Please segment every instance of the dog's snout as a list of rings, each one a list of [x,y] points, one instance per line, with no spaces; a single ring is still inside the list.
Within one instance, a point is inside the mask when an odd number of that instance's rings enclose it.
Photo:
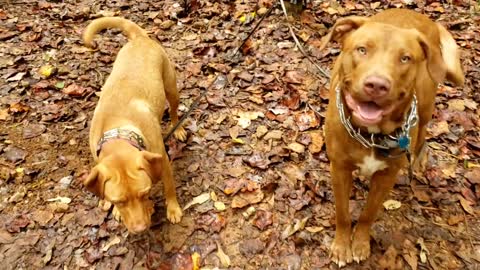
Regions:
[[[387,94],[390,90],[391,85],[389,80],[386,78],[379,76],[369,76],[365,79],[364,84],[364,90],[369,96],[376,97],[381,97]]]
[[[144,232],[146,229],[147,231],[147,224],[143,223],[138,223],[136,224],[135,224],[131,227],[130,232],[134,234],[138,234]]]

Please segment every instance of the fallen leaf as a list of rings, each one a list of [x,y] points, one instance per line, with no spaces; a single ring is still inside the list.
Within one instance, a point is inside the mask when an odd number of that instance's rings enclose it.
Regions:
[[[46,226],[50,220],[54,217],[53,213],[51,211],[43,210],[37,210],[32,213],[32,220],[36,221],[40,226]]]
[[[461,196],[459,196],[459,200],[462,207],[465,211],[466,212],[471,215],[475,215],[475,212],[472,206],[471,207],[471,203]]]
[[[309,129],[312,128],[316,128],[320,125],[320,121],[316,114],[313,110],[308,110],[308,111],[300,113],[295,115],[295,122],[297,125],[300,131],[304,131]]]
[[[26,74],[26,72],[19,72],[14,76],[10,77],[6,79],[7,82],[18,81],[20,81]]]
[[[451,132],[450,131],[449,125],[447,121],[438,121],[440,122],[435,122],[431,124],[431,125],[427,130],[431,135],[433,137],[437,137],[443,134],[447,134]]]
[[[45,78],[49,78],[52,75],[56,73],[57,69],[51,65],[48,64],[43,66],[39,69],[39,74]]]
[[[310,133],[312,142],[308,147],[309,151],[313,154],[315,154],[321,152],[324,143],[324,139],[321,131],[315,131]]]
[[[283,135],[282,131],[278,130],[273,130],[269,132],[263,137],[264,140],[275,139],[273,140],[278,140],[282,138],[282,133]]]
[[[214,207],[219,211],[224,211],[226,208],[224,203],[219,201],[215,201],[217,202],[214,202]]]
[[[316,233],[320,232],[324,230],[324,227],[318,226],[313,226],[311,227],[305,227],[305,230],[311,233]]]
[[[242,166],[243,167],[232,167],[227,170],[227,174],[233,177],[239,177],[244,174],[247,170],[246,168]]]
[[[193,265],[192,270],[200,270],[201,261],[201,257],[199,253],[198,252],[194,252],[191,256]]]
[[[388,200],[384,202],[383,205],[386,210],[395,210],[400,208],[401,206],[401,202],[394,200]]]
[[[7,231],[3,229],[0,229],[0,244],[9,244],[13,242],[15,238]]]
[[[244,217],[244,218],[248,220],[252,214],[254,214],[256,212],[256,208],[252,206],[248,207],[242,214]]]
[[[74,84],[71,84],[65,88],[62,89],[62,92],[70,96],[80,97],[84,95],[87,91],[87,88],[85,88],[79,85],[72,83]]]
[[[69,204],[72,201],[71,198],[65,197],[61,197],[60,196],[50,199],[45,200],[48,202],[60,202],[65,204]]]
[[[232,208],[242,208],[248,205],[257,203],[261,201],[264,197],[264,193],[260,190],[256,190],[252,192],[246,192],[238,194],[233,198],[231,205]]]
[[[425,245],[423,238],[419,238],[418,240],[417,238],[417,244],[420,245],[421,248],[420,253],[420,261],[425,264],[427,261],[427,255],[429,255],[429,252],[426,246]]]
[[[216,255],[219,259],[221,263],[224,268],[228,268],[231,264],[231,261],[228,255],[226,255],[221,246],[219,242],[217,241],[216,240],[217,247],[217,251]]]
[[[120,243],[121,241],[121,239],[117,236],[116,236],[107,243],[103,246],[101,250],[104,252],[106,252],[113,246]]]
[[[475,168],[465,173],[465,178],[472,184],[480,184],[480,168]]]
[[[291,143],[288,146],[289,149],[297,153],[303,153],[305,150],[305,146],[299,143],[295,142]]]
[[[206,192],[193,198],[192,201],[191,201],[184,206],[183,210],[185,210],[189,208],[194,205],[198,204],[202,204],[210,200],[210,193]]]
[[[264,114],[261,112],[238,112],[236,119],[238,125],[245,129],[246,128],[250,126],[251,122],[251,120],[254,120],[260,117],[264,118]]]
[[[407,239],[406,238],[403,244],[403,250],[402,255],[405,260],[411,268],[413,270],[417,270],[418,265],[418,261],[417,250],[411,241]]]
[[[287,224],[286,228],[284,230],[281,235],[281,239],[285,240],[286,239],[300,230],[303,230],[307,221],[308,221],[309,217],[306,217],[300,220],[296,219],[295,220],[295,224]]]
[[[273,218],[273,216],[272,212],[264,210],[258,210],[253,220],[253,224],[258,228],[263,231],[264,230],[270,225],[273,223],[272,216]]]

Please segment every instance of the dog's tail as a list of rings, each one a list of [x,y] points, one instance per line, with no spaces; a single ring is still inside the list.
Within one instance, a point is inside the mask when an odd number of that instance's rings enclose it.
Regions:
[[[123,18],[117,17],[104,17],[96,19],[89,24],[85,30],[83,34],[83,39],[84,43],[87,47],[94,48],[95,46],[93,41],[95,34],[105,29],[113,28],[117,28],[122,30],[122,31],[130,41],[140,36],[148,37],[147,32],[133,22]]]
[[[460,60],[460,52],[456,43],[454,39],[447,29],[441,25],[442,24],[437,23],[437,27],[439,31],[440,38],[440,42],[442,57],[447,67],[447,77],[446,79],[454,83],[458,86],[463,86],[465,80],[463,71]]]

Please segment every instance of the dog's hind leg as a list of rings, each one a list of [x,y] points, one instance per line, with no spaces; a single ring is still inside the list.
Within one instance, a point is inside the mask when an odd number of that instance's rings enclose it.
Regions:
[[[164,87],[167,101],[169,102],[171,122],[170,128],[173,128],[178,122],[179,90],[178,92],[176,81],[176,73],[173,65],[167,59],[164,64],[163,73]],[[181,125],[173,133],[174,137],[181,141],[185,141],[187,137],[187,134],[185,130]]]

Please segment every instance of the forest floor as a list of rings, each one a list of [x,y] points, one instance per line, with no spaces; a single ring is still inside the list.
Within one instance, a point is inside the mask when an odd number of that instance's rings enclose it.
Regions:
[[[245,1],[190,0],[187,12],[182,1],[107,0],[11,1],[0,6],[0,261],[5,269],[193,269],[197,254],[204,269],[338,269],[328,256],[335,228],[334,209],[328,160],[326,156],[322,130],[328,97],[328,81],[296,47],[280,9],[276,8],[263,22],[240,52],[233,58],[233,53],[271,4],[273,0]],[[349,264],[345,269],[480,269],[480,90],[480,21],[478,2],[465,0],[435,1],[313,1],[304,9],[289,5],[292,26],[314,61],[328,71],[339,50],[334,43],[322,52],[318,48],[321,38],[338,18],[350,15],[370,16],[387,7],[405,7],[414,9],[445,25],[461,47],[467,83],[462,89],[442,84],[436,99],[436,109],[428,130],[429,151],[427,169],[412,180],[402,176],[388,198],[400,203],[381,214],[372,229],[372,255],[366,262]],[[113,15],[125,17],[139,24],[162,43],[176,67],[183,114],[212,81],[217,80],[200,104],[185,121],[188,139],[183,143],[171,138],[167,143],[174,168],[179,200],[183,207],[194,200],[199,203],[189,206],[180,224],[172,225],[166,220],[161,184],[153,195],[156,205],[152,228],[145,234],[133,236],[107,212],[98,207],[98,198],[84,188],[81,182],[94,164],[88,146],[89,122],[98,99],[97,95],[110,71],[118,51],[127,39],[117,30],[101,33],[96,40],[100,50],[92,51],[81,45],[81,32],[93,18]],[[354,217],[358,217],[368,191],[368,183],[356,179],[350,203]]]

